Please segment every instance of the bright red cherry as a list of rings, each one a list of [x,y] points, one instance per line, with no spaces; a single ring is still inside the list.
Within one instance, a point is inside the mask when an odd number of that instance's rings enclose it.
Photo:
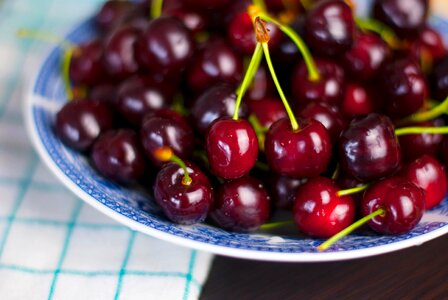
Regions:
[[[78,84],[91,86],[97,84],[106,80],[107,78],[104,73],[104,69],[102,60],[103,52],[103,43],[96,39],[86,43],[78,45],[74,52],[70,62],[69,73],[70,80],[75,84]]]
[[[424,155],[407,166],[403,175],[416,185],[425,191],[425,204],[426,209],[430,209],[440,204],[447,194],[448,190],[448,185],[446,172],[444,167],[435,159],[432,156]]]
[[[115,181],[122,183],[130,183],[141,179],[145,172],[145,156],[137,134],[133,131],[128,129],[122,129],[114,131],[109,131],[101,135],[96,141],[93,146],[91,154],[92,160],[98,171],[106,177]]]
[[[211,170],[215,175],[229,180],[239,178],[247,174],[254,167],[258,154],[258,142],[256,134],[250,123],[243,119],[235,120],[228,118],[222,118],[213,123],[207,133],[206,140],[206,148]]]
[[[255,115],[261,126],[268,128],[275,122],[283,118],[287,118],[287,114],[281,100],[274,98],[264,98],[259,100],[253,101],[248,101],[249,113]]]
[[[275,207],[282,209],[292,210],[297,190],[300,186],[307,182],[308,179],[300,179],[283,176],[276,174],[270,174],[267,182],[269,189],[270,194],[272,197],[273,203]]]
[[[273,171],[281,175],[298,178],[303,178],[316,177],[326,170],[331,157],[331,151],[332,149],[330,137],[327,130],[320,122],[309,119],[298,119],[300,130],[294,131],[291,127],[290,121],[286,118],[273,123],[266,135],[265,151],[268,164]]]
[[[343,171],[364,182],[368,182],[386,177],[392,174],[398,169],[401,159],[401,153],[397,138],[394,131],[394,126],[388,117],[374,113],[363,117],[355,118],[341,136],[339,146],[339,151],[340,165]]]
[[[366,216],[380,209],[385,210],[384,214],[372,218],[368,223],[369,227],[375,231],[382,234],[400,234],[408,232],[416,226],[422,217],[425,207],[425,195],[424,191],[406,178],[398,177],[391,177],[375,184],[366,191],[361,204],[361,211],[362,215]]]
[[[330,179],[322,177],[315,177],[299,187],[295,195],[295,201],[293,210],[294,220],[299,230],[308,235],[321,238],[326,238],[330,237],[344,229],[353,223],[355,215],[355,205],[351,195],[341,196],[338,195],[339,187]]]
[[[378,103],[379,97],[374,97],[373,93],[371,88],[365,86],[354,82],[348,82],[346,88],[345,95],[341,105],[341,111],[344,115],[348,117],[361,116],[367,115],[374,112],[378,106],[382,105]]]
[[[337,55],[342,53],[349,49],[353,45],[355,29],[356,28],[351,8],[344,1],[332,0],[317,3],[307,14],[305,22],[305,38],[310,47],[315,51],[324,55]]]
[[[270,199],[266,190],[261,182],[251,177],[244,177],[223,184],[216,193],[214,207],[211,213],[212,220],[220,227],[227,230],[245,232],[255,231],[268,220],[270,213]]]

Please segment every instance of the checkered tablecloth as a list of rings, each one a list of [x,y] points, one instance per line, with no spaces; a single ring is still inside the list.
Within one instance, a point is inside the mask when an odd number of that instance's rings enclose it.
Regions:
[[[26,135],[21,114],[24,82],[33,74],[48,46],[37,42],[17,40],[14,35],[17,29],[21,27],[45,30],[63,34],[74,24],[92,13],[101,1],[95,0],[0,0],[0,299],[186,299],[197,299],[208,272],[212,255],[169,244],[135,232],[102,215],[78,199],[50,174],[34,152]]]

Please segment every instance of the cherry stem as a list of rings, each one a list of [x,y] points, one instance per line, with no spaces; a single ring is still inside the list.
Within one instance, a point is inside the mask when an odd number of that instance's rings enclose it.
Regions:
[[[66,49],[63,55],[62,64],[62,75],[64,84],[66,91],[67,97],[69,101],[73,99],[74,98],[74,94],[69,74],[70,66],[71,61],[74,53],[75,48],[69,48],[67,49]]]
[[[336,180],[339,176],[340,171],[340,167],[339,162],[336,166],[334,171],[331,177],[332,180]]]
[[[352,232],[360,227],[375,217],[381,215],[385,216],[383,215],[387,212],[382,208],[381,208],[366,216],[354,223],[349,226],[332,237],[323,243],[319,246],[317,248],[318,251],[324,251],[326,250],[342,238],[348,235]]]
[[[248,119],[254,129],[255,132],[258,140],[259,146],[259,150],[260,148],[263,152],[264,151],[264,147],[265,135],[269,130],[268,128],[262,126],[257,117],[253,114],[251,114]]]
[[[447,113],[448,111],[448,96],[444,101],[438,104],[434,107],[427,111],[415,113],[399,121],[398,124],[401,125],[409,123],[425,122],[436,118],[443,114]]]
[[[171,148],[167,147],[161,147],[154,152],[154,156],[159,160],[163,162],[167,162],[170,161],[177,164],[179,166],[183,169],[184,175],[182,181],[182,185],[188,186],[192,184],[192,180],[188,172],[188,169],[186,165],[183,160],[174,154]]]
[[[395,129],[395,132],[396,136],[408,135],[413,134],[448,134],[448,126],[444,126],[442,127],[407,127]]]
[[[266,11],[267,10],[266,5],[264,0],[253,0],[252,3],[263,11]]]
[[[393,30],[381,22],[373,19],[369,19],[355,18],[355,21],[358,27],[359,27],[364,31],[368,30],[376,33],[380,35],[382,39],[388,43],[391,48],[395,49],[399,48],[399,40],[397,36],[395,34]]]
[[[266,13],[263,12],[259,14],[261,18],[266,21],[274,24],[295,43],[302,55],[308,71],[308,79],[313,82],[316,82],[320,80],[320,74],[315,62],[306,44],[300,36],[290,27],[281,23]]]
[[[251,59],[247,69],[241,85],[237,91],[237,98],[234,111],[233,118],[234,120],[238,120],[239,116],[238,117],[239,110],[243,97],[250,85],[254,78],[259,66],[263,53],[261,43],[257,43]]]
[[[339,190],[336,195],[340,197],[353,194],[361,192],[367,189],[370,185],[368,184],[364,185],[363,185],[356,187],[352,188],[343,190]]]
[[[163,4],[163,0],[152,0],[150,11],[150,15],[152,19],[155,19],[160,17],[162,13]]]
[[[267,230],[274,229],[288,225],[294,224],[292,223],[294,222],[290,220],[288,221],[284,221],[269,223],[264,224],[260,226],[260,229],[263,230]]]

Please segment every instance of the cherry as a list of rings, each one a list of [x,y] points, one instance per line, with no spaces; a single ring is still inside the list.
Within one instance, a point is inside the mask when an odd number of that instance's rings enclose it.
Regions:
[[[362,215],[366,216],[380,209],[384,211],[382,215],[374,216],[368,223],[369,227],[375,231],[382,234],[400,234],[408,232],[416,226],[422,217],[425,207],[425,194],[423,190],[407,179],[400,177],[391,177],[375,184],[367,190],[361,204],[361,211]]]
[[[97,13],[94,19],[95,23],[100,30],[104,32],[108,32],[118,25],[129,11],[134,8],[134,4],[130,1],[112,0],[107,0],[103,5]]]
[[[295,195],[295,199],[293,211],[294,215],[294,220],[299,230],[308,235],[321,238],[325,238],[330,237],[347,227],[353,222],[355,215],[355,205],[351,196],[347,195],[341,196],[338,194],[339,188],[332,180],[322,177],[315,177],[299,187]]]
[[[141,33],[140,29],[130,25],[126,25],[118,28],[109,36],[105,44],[104,53],[104,64],[107,71],[114,79],[124,79],[134,74],[140,69],[134,53],[134,46],[138,38]]]
[[[261,182],[251,177],[244,177],[222,184],[216,194],[214,207],[211,213],[212,220],[220,227],[227,230],[245,232],[256,231],[260,226],[266,222],[269,217],[270,198],[265,188]]]
[[[314,102],[316,103],[311,103],[306,106],[298,111],[298,115],[303,118],[307,118],[312,119],[321,123],[327,129],[333,143],[337,142],[341,133],[347,126],[347,122],[340,112],[338,108],[325,103],[318,103]]]
[[[436,30],[432,28],[426,25],[420,33],[417,39],[413,41],[410,50],[413,56],[417,59],[421,59],[423,70],[426,67],[430,67],[436,62],[444,57],[447,53],[442,36]]]
[[[374,97],[372,90],[372,88],[353,82],[349,82],[346,86],[345,95],[341,105],[341,111],[344,115],[348,117],[361,116],[367,115],[377,110],[379,103],[377,103],[380,97]]]
[[[270,79],[269,72],[266,67],[262,63],[259,67],[255,75],[251,86],[246,93],[246,97],[250,100],[259,100],[273,95],[274,87],[272,80]]]
[[[305,39],[311,48],[320,54],[333,56],[343,53],[351,47],[354,41],[355,25],[351,8],[344,1],[332,0],[317,3],[307,14],[306,18],[304,31],[305,35]]]
[[[427,0],[409,0],[405,1],[399,0],[375,0],[373,9],[374,17],[390,27],[401,37],[406,38],[416,37],[425,24],[428,13],[429,5]]]
[[[249,112],[255,116],[262,127],[268,128],[275,122],[283,118],[287,118],[287,114],[284,107],[282,103],[279,99],[271,97],[272,98],[264,98],[256,101],[252,101],[248,102]]]
[[[108,178],[121,183],[127,183],[134,182],[142,178],[145,172],[145,158],[144,153],[137,135],[134,131],[127,129],[122,129],[114,131],[113,130],[106,132],[99,137],[94,144],[92,150],[91,155],[94,165],[101,174]]]
[[[270,174],[268,179],[267,184],[269,188],[270,195],[272,196],[273,203],[277,208],[291,210],[293,206],[297,189],[302,185],[307,182],[308,179],[300,179],[282,176],[275,174]]]
[[[383,39],[375,33],[369,32],[364,32],[358,34],[352,48],[345,52],[342,63],[349,76],[353,79],[359,81],[366,81],[375,77],[384,63],[391,55],[391,50]]]
[[[70,63],[69,72],[69,76],[71,80],[74,84],[83,84],[91,86],[105,80],[103,64],[102,62],[103,48],[102,42],[96,39],[86,43],[78,45],[72,56]]]
[[[154,187],[154,197],[156,201],[161,207],[165,215],[172,221],[179,224],[188,225],[204,221],[213,204],[213,192],[212,187],[206,175],[196,166],[188,162],[184,163],[171,152],[163,161],[171,160],[176,163],[169,163],[164,166],[157,175]],[[168,155],[164,153],[155,155],[158,157]],[[163,153],[169,151],[162,148]]]
[[[425,205],[426,209],[430,209],[438,205],[446,196],[448,189],[447,174],[446,176],[445,168],[435,159],[432,156],[424,155],[407,166],[404,172],[404,176],[416,185],[425,191]]]
[[[186,68],[187,64],[193,56],[194,48],[194,43],[190,31],[184,26],[182,22],[175,18],[171,17],[160,17],[150,21],[147,27],[139,38],[136,44],[136,57],[139,63],[150,71],[156,74],[171,78],[177,78],[182,71]]]
[[[431,94],[434,99],[439,101],[443,101],[447,97],[448,93],[448,54],[443,59],[439,60],[434,66],[429,76],[429,82],[431,86]]]
[[[188,30],[195,34],[199,33],[203,31],[208,27],[209,23],[204,13],[190,9],[185,7],[179,6],[177,7],[175,6],[171,8],[164,8],[164,12],[165,14],[176,18],[180,20]]]
[[[191,129],[185,127],[185,125],[177,122],[171,118],[168,118],[156,116],[151,116],[143,120],[140,134],[140,138],[143,146],[148,157],[154,165],[161,167],[163,164],[155,155],[156,150],[163,147],[170,147],[177,157],[186,158],[190,156],[194,148],[194,138]]]
[[[342,133],[339,144],[339,150],[340,166],[343,171],[364,182],[380,179],[388,176],[394,173],[400,165],[401,155],[400,148],[394,130],[394,126],[388,117],[374,113],[366,116],[353,119],[348,128]]]
[[[104,103],[113,106],[111,107],[115,107],[118,98],[117,97],[117,88],[114,84],[108,83],[103,83],[105,84],[101,84],[93,86],[91,90],[89,92],[89,98],[95,101],[103,102]]]
[[[226,84],[220,84],[210,88],[201,94],[194,104],[191,110],[191,117],[193,121],[193,124],[200,134],[205,135],[206,132],[210,124],[217,119],[221,117],[231,117],[235,111],[236,97],[235,90],[233,86]],[[238,113],[241,117],[247,116],[247,108],[243,102]]]
[[[217,38],[211,38],[195,56],[188,70],[187,79],[188,85],[195,93],[199,93],[211,86],[221,82],[225,82],[231,84],[236,84],[241,81],[243,73],[243,63],[242,59],[223,39]]]
[[[298,119],[300,129],[296,130],[292,129],[288,119],[284,118],[274,123],[266,135],[265,151],[268,164],[273,171],[281,175],[298,178],[303,178],[316,177],[326,170],[331,157],[331,140],[328,132],[320,122],[309,119]]]
[[[380,84],[382,90],[382,94],[385,99],[386,108],[385,108],[388,115],[394,118],[398,118],[407,116],[419,110],[423,105],[428,93],[428,90],[424,75],[416,62],[410,59],[402,59],[387,64],[380,76],[381,80]]]
[[[136,126],[140,126],[143,118],[147,113],[167,107],[171,104],[175,90],[168,82],[158,82],[150,77],[146,76],[134,76],[122,82],[118,89],[117,96],[118,97],[116,106],[117,110],[127,121]]]
[[[74,149],[80,151],[84,151],[88,150],[100,134],[112,128],[113,124],[113,118],[112,113],[106,104],[94,101],[84,100],[72,100],[74,101],[67,102],[56,115],[55,120],[55,129],[56,133],[65,144]]]
[[[232,0],[185,0],[185,5],[193,7],[197,9],[218,9],[223,8],[230,4],[231,4]]]
[[[315,60],[320,76],[320,80],[314,81],[309,79],[307,67],[304,61],[300,61],[293,70],[292,79],[292,92],[297,101],[300,105],[305,105],[311,102],[324,102],[336,105],[340,103],[343,98],[344,92],[345,75],[343,69],[335,63],[331,61],[323,59],[317,59]]]

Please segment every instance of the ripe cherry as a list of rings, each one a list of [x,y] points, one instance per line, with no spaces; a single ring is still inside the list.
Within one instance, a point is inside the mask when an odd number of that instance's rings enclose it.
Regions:
[[[434,63],[443,58],[447,53],[443,39],[439,32],[432,28],[426,25],[419,35],[417,39],[413,41],[410,50],[412,55],[417,59],[419,59],[422,64],[423,69],[427,70],[432,67]]]
[[[379,97],[375,97],[371,87],[366,86],[353,82],[349,82],[346,86],[345,95],[341,105],[341,111],[344,115],[348,117],[361,116],[367,115],[377,110],[381,105]]]
[[[76,50],[74,51],[70,62],[69,73],[70,80],[75,84],[82,84],[90,86],[94,85],[106,80],[107,78],[104,73],[104,69],[102,60],[103,52],[103,43],[96,39],[77,46]]]
[[[270,213],[270,199],[266,190],[261,182],[251,177],[244,177],[222,184],[217,193],[216,192],[214,207],[211,213],[212,220],[220,227],[227,230],[245,232],[255,231],[268,220]]]
[[[91,90],[89,92],[89,99],[107,104],[114,108],[116,104],[118,98],[117,97],[117,88],[114,84],[108,83],[103,83],[105,84],[101,84],[93,86]]]
[[[107,0],[103,5],[95,16],[95,23],[100,30],[104,32],[110,31],[119,24],[125,16],[130,10],[134,8],[134,3],[129,1],[113,0]]]
[[[250,114],[253,114],[264,128],[268,128],[275,122],[283,118],[287,118],[287,114],[283,105],[281,101],[276,98],[272,97],[270,98],[264,98],[259,100],[253,101],[249,101],[248,104]]]
[[[120,183],[131,183],[141,179],[145,172],[145,156],[137,134],[133,131],[128,129],[121,129],[106,132],[99,137],[94,144],[92,149],[91,156],[96,169],[104,176]]]
[[[65,104],[60,111],[56,114],[55,123],[55,130],[60,139],[68,146],[79,151],[84,151],[88,150],[100,134],[112,128],[113,124],[113,119],[112,112],[106,104],[94,101],[84,100],[74,100]]]
[[[195,34],[199,33],[205,30],[209,26],[209,22],[204,13],[186,7],[178,6],[174,6],[171,8],[164,8],[164,14],[174,17],[180,20],[188,30]]]
[[[429,76],[429,81],[431,88],[431,94],[434,99],[439,101],[443,101],[447,97],[448,93],[448,55],[442,59],[435,64]]]
[[[245,97],[249,100],[259,100],[268,97],[272,96],[274,91],[274,85],[270,77],[269,71],[265,65],[261,64],[256,72],[251,86],[248,90]]]
[[[226,7],[228,4],[229,6],[232,1],[230,0],[186,0],[185,3],[188,6],[195,7],[193,8],[200,9],[214,9],[214,10]]]
[[[297,190],[300,186],[307,182],[308,179],[300,179],[283,176],[275,174],[270,174],[267,183],[269,190],[270,194],[272,197],[273,205],[278,208],[283,209],[292,210]]]
[[[322,177],[315,177],[299,187],[295,195],[295,201],[293,210],[294,216],[294,220],[299,230],[308,235],[321,238],[328,238],[339,232],[348,226],[353,222],[355,215],[355,203],[350,195],[341,196],[338,194],[339,188],[332,180]]]

